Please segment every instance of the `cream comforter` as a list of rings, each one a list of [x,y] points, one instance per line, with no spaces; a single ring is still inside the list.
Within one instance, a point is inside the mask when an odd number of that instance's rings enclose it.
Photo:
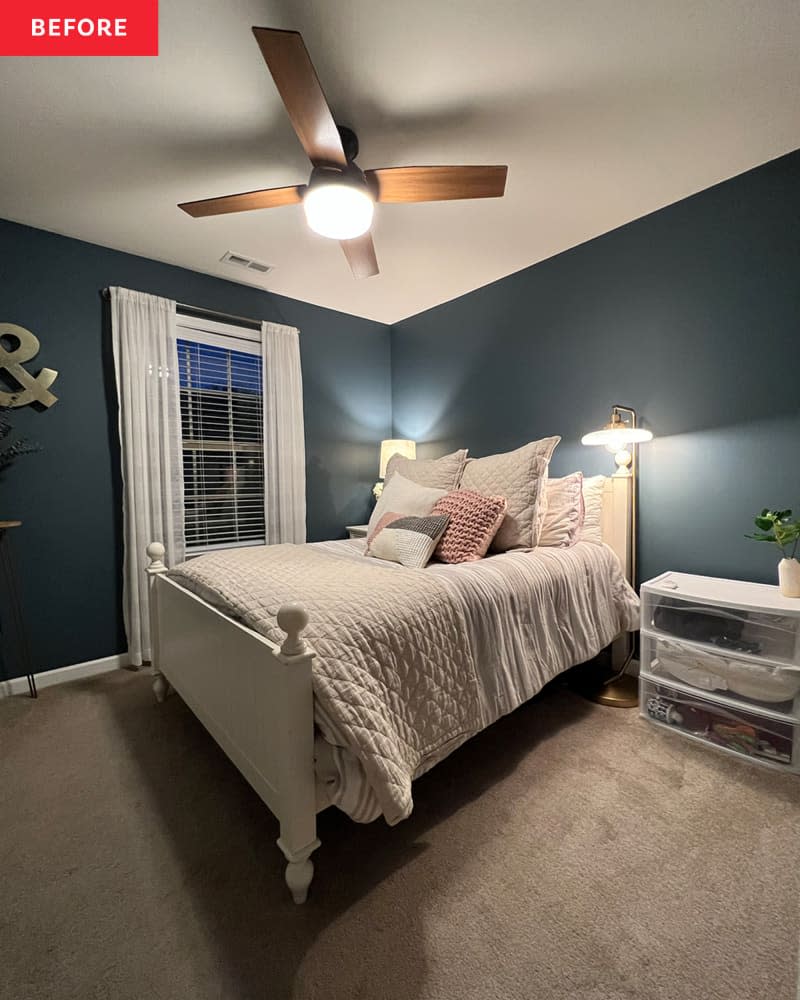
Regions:
[[[182,585],[273,641],[283,641],[275,617],[281,604],[298,601],[308,610],[309,624],[304,636],[317,652],[313,677],[316,722],[325,740],[336,749],[338,781],[332,779],[329,798],[357,819],[366,820],[381,812],[391,825],[407,817],[412,809],[411,781],[480,730],[533,695],[558,672],[593,656],[623,630],[637,627],[639,601],[625,581],[613,552],[604,546],[581,543],[571,548],[508,553],[457,567],[434,564],[421,571],[363,557],[364,542],[352,541],[300,546],[280,545],[214,552],[179,565],[169,574]]]

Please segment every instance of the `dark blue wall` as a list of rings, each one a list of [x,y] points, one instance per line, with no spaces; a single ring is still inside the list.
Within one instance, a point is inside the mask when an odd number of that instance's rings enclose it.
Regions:
[[[611,455],[579,445],[580,435],[605,423],[614,402],[635,406],[658,439],[641,448],[640,579],[671,569],[774,582],[778,550],[743,539],[755,511],[763,506],[800,507],[800,152],[796,152],[458,299],[396,324],[392,329],[394,433],[446,449],[468,446],[474,456],[507,449],[537,437],[558,433],[564,438],[551,463],[554,473],[613,470]]]
[[[42,443],[43,453],[24,458],[0,481],[0,517],[21,517],[26,523],[14,537],[37,670],[109,655],[124,649],[120,609],[121,550],[117,432],[108,325],[98,290],[114,283],[231,313],[288,323],[301,329],[308,459],[308,538],[339,537],[344,524],[366,519],[379,442],[390,427],[390,374],[395,433],[422,441],[421,454],[467,445],[475,456],[513,447],[533,438],[558,432],[564,439],[553,460],[554,473],[609,471],[612,457],[579,444],[580,435],[604,422],[614,401],[635,406],[658,437],[641,451],[641,578],[670,568],[773,582],[777,553],[742,538],[756,509],[768,505],[800,507],[800,396],[797,347],[800,337],[800,153],[794,153],[530,268],[394,326],[386,327],[200,274],[0,221],[0,320],[28,326],[43,342],[37,365],[58,368],[57,404],[45,414],[26,407],[11,413],[18,430]]]
[[[120,601],[121,553],[118,440],[108,318],[99,291],[108,285],[119,285],[234,314],[285,323],[299,328],[304,382],[306,443],[308,462],[308,532],[310,540],[344,536],[343,525],[365,521],[370,507],[370,489],[376,478],[379,442],[390,430],[390,368],[388,327],[197,273],[6,222],[0,221],[0,322],[12,322],[31,329],[41,341],[41,352],[28,368],[50,367],[60,371],[53,390],[60,400],[46,413],[26,407],[9,412],[16,429],[41,443],[43,452],[23,458],[0,479],[0,519],[15,517],[25,521],[12,537],[21,577],[23,602],[30,632],[36,669],[42,670],[110,655],[125,650]],[[18,673],[7,654],[9,676]]]

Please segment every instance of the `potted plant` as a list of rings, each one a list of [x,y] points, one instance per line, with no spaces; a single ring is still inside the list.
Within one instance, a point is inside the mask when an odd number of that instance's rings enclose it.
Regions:
[[[37,444],[31,443],[24,439],[18,439],[8,444],[1,443],[12,433],[12,426],[0,408],[0,474],[10,467],[19,456],[40,450]]]
[[[755,533],[745,536],[751,539],[776,544],[784,557],[779,561],[778,571],[780,591],[786,597],[800,598],[800,562],[797,558],[798,545],[800,541],[800,520],[792,518],[792,510],[773,511],[765,508],[753,521],[759,530]]]

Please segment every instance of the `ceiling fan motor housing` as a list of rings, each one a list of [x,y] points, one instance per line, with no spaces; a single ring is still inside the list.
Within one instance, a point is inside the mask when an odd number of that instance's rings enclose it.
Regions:
[[[359,142],[356,134],[349,128],[345,126],[337,125],[337,129],[341,140],[344,153],[348,163],[352,163],[357,157],[359,153]]]
[[[353,162],[349,161],[345,168],[331,165],[318,165],[313,167],[308,184],[309,190],[324,184],[345,184],[366,192],[375,200],[375,189],[368,182],[363,171]]]

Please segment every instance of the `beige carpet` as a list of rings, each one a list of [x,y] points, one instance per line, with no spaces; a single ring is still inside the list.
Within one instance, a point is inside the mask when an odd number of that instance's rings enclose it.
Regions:
[[[800,780],[730,761],[647,727],[634,713],[588,705],[562,687],[547,692],[467,745],[417,783],[413,818],[392,830],[382,822],[360,827],[332,809],[321,816],[316,879],[307,905],[296,909],[284,888],[275,821],[177,697],[155,706],[146,676],[121,672],[44,691],[38,703],[22,697],[0,701],[0,805],[2,824],[0,996],[5,1000],[128,1000],[284,1000],[454,1000],[678,998],[682,1000],[789,1000],[795,996],[800,878]]]

